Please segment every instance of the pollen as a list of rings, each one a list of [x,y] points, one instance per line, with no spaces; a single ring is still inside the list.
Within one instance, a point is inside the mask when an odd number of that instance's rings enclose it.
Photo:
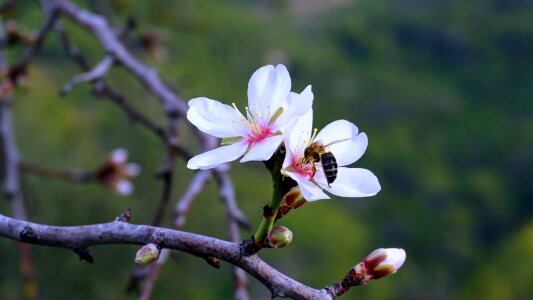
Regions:
[[[246,115],[240,114],[242,116],[239,120],[247,129],[245,138],[246,142],[250,145],[255,144],[260,142],[266,138],[277,134],[277,131],[274,130],[270,122],[265,122],[263,117],[258,112],[252,113],[247,105],[245,108]],[[232,106],[236,112],[240,112],[235,103],[232,103]],[[232,126],[235,127],[235,121],[232,121]],[[256,107],[256,101],[252,104]]]

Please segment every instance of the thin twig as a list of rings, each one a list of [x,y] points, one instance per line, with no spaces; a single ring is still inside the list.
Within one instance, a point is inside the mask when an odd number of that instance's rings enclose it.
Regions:
[[[17,64],[10,67],[8,76],[12,83],[17,84],[19,76],[20,76],[26,73],[27,67],[32,58],[35,56],[40,49],[46,37],[49,32],[53,27],[56,21],[58,16],[58,12],[54,8],[48,13],[46,14],[46,18],[43,24],[38,32],[36,37],[31,46],[27,48],[23,55],[21,59]]]
[[[250,229],[251,226],[248,220],[244,214],[238,206],[236,199],[232,181],[229,172],[229,166],[227,165],[217,166],[213,172],[217,181],[219,185],[219,191],[221,199],[227,208],[228,219],[229,218],[233,219],[239,226],[245,229]]]
[[[96,172],[92,171],[84,171],[66,170],[50,169],[31,161],[20,161],[19,165],[21,170],[30,173],[46,178],[52,178],[59,179],[72,182],[87,182],[92,181],[96,179]]]
[[[166,131],[160,126],[153,121],[136,110],[131,106],[128,100],[124,96],[114,89],[109,86],[102,80],[98,80],[93,83],[93,95],[100,97],[105,97],[120,107],[127,115],[132,122],[137,122],[154,133],[157,136],[165,142],[166,142]],[[188,151],[183,150],[184,154]]]
[[[101,79],[108,71],[114,63],[114,58],[109,55],[105,55],[103,59],[92,69],[84,73],[75,76],[65,84],[61,90],[61,95],[65,95],[69,93],[74,87],[82,83],[87,82],[92,82],[96,80]]]
[[[222,201],[223,201],[226,208],[228,235],[229,240],[233,242],[240,242],[239,225],[243,224],[249,228],[250,226],[247,220],[239,209],[235,198],[235,194],[231,178],[228,173],[228,164],[217,167],[214,171],[214,176],[219,186],[219,194]],[[233,265],[232,272],[235,290],[235,300],[245,300],[250,299],[249,294],[247,289],[248,283],[246,276],[243,270]]]

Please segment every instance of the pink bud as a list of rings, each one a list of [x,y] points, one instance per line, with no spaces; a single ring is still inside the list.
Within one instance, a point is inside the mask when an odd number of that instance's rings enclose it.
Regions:
[[[356,272],[365,275],[367,280],[378,279],[385,276],[395,273],[404,263],[406,258],[406,254],[404,250],[399,248],[381,248],[375,250],[371,253],[364,259],[362,263],[358,264],[355,268]]]

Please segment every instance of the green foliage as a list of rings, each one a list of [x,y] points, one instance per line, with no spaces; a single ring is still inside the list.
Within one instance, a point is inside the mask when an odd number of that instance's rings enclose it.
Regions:
[[[354,165],[372,170],[380,180],[383,189],[376,197],[359,199],[336,199],[307,204],[279,222],[294,232],[294,242],[286,249],[262,251],[261,255],[285,273],[317,288],[338,281],[348,269],[372,250],[381,247],[402,247],[407,251],[407,261],[398,274],[353,290],[346,296],[361,299],[525,299],[531,294],[532,236],[531,176],[533,145],[532,105],[533,59],[533,9],[528,1],[416,1],[361,0],[301,11],[279,1],[139,1],[115,0],[108,4],[100,0],[104,12],[114,11],[121,22],[128,14],[138,18],[140,28],[131,34],[137,38],[141,32],[158,32],[168,57],[157,59],[137,48],[133,51],[156,68],[186,100],[199,95],[244,105],[248,78],[257,67],[267,63],[285,63],[293,77],[293,90],[300,91],[312,83],[315,96],[315,125],[319,128],[340,117],[352,121],[369,136],[369,147],[364,157]],[[24,190],[31,221],[67,225],[110,221],[126,208],[132,207],[134,223],[149,223],[159,201],[161,185],[153,176],[164,159],[164,146],[145,129],[129,123],[126,116],[110,102],[92,99],[88,86],[80,86],[65,98],[58,97],[58,88],[79,71],[64,55],[56,36],[50,36],[29,73],[28,87],[17,91],[15,109],[18,142],[22,156],[54,168],[93,169],[110,149],[121,147],[129,149],[132,161],[140,162],[144,172],[135,182],[136,192],[132,198],[122,198],[98,185],[76,185],[23,175]],[[102,246],[91,249],[96,264],[88,265],[68,250],[35,247],[38,274],[45,299],[134,299],[123,292],[137,248],[130,246]],[[230,299],[232,292],[228,265],[215,271],[200,259],[182,254],[163,267],[153,299],[164,299],[178,295],[186,299]],[[261,221],[261,207],[270,200],[270,176],[260,163],[232,164],[238,202],[255,226]],[[185,230],[225,238],[225,212],[212,182],[193,205]],[[137,107],[163,125],[165,116],[152,96],[126,73],[117,69],[105,77]],[[0,239],[0,299],[21,299],[15,243]],[[99,43],[68,21],[64,25],[84,53],[95,63],[104,55]],[[23,2],[11,16],[34,29],[42,19],[38,6]],[[193,173],[179,161],[173,201],[179,198]],[[254,282],[252,292],[253,299],[268,299],[268,291]],[[193,152],[200,148],[187,131],[181,135],[182,142]],[[11,61],[21,56],[21,47],[9,51]],[[1,212],[10,211],[6,202],[0,202]]]

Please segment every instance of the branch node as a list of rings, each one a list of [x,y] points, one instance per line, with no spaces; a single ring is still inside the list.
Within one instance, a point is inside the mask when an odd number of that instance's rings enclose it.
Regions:
[[[240,252],[241,256],[247,257],[256,254],[259,250],[263,248],[261,244],[254,243],[253,236],[248,239],[244,240],[239,244]]]
[[[217,269],[220,269],[220,263],[218,259],[214,257],[210,256],[206,256],[205,258],[204,256],[205,261],[211,266]]]
[[[25,226],[23,230],[20,233],[20,237],[21,241],[30,243],[35,242],[39,240],[39,238],[37,234],[34,229],[29,226]]]
[[[163,248],[165,247],[166,241],[166,237],[164,233],[158,231],[154,233],[152,237],[152,243],[156,244],[158,247]]]
[[[267,204],[268,205],[263,206],[263,217],[267,218],[275,216],[274,215],[274,214],[273,210],[271,206]]]
[[[119,215],[115,220],[115,221],[129,223],[129,220],[130,222],[132,216],[132,212],[131,208],[128,208]]]
[[[76,248],[72,250],[77,254],[78,254],[80,261],[86,261],[91,264],[94,263],[94,259],[90,253],[89,249],[84,247],[82,248]]]

